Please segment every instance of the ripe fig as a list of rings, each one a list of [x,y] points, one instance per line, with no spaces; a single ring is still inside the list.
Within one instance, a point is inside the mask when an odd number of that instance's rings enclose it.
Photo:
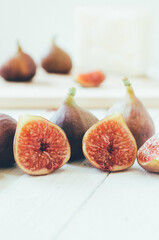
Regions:
[[[18,50],[15,56],[5,63],[0,69],[0,74],[5,80],[13,82],[28,82],[32,79],[36,72],[36,65],[31,57],[27,54],[23,52],[19,44],[18,45]]]
[[[4,168],[11,167],[15,162],[13,152],[13,142],[14,136],[16,129],[17,124],[16,120],[9,116],[10,115],[2,114],[1,112],[0,117],[0,168]]]
[[[132,134],[128,128],[121,114],[117,113],[114,113],[93,125],[85,134],[83,138],[83,151],[86,158],[93,166],[102,170],[107,171],[118,171],[126,169],[132,166],[135,160],[137,152],[137,147],[136,142]]]
[[[96,71],[94,72],[83,74],[78,75],[77,80],[77,82],[81,84],[84,87],[96,87],[98,86],[104,81],[105,77],[104,73],[103,73],[100,71]]]
[[[145,141],[151,137],[154,134],[155,130],[154,124],[149,114],[144,106],[140,100],[136,97],[129,81],[126,77],[123,81],[125,86],[126,86],[127,94],[126,98],[122,101],[116,104],[110,108],[107,114],[107,115],[111,114],[116,111],[121,112],[124,118],[124,119],[133,135],[136,140],[137,145],[138,149],[143,145]]]
[[[51,121],[61,127],[65,132],[67,136],[70,143],[71,149],[71,160],[78,160],[82,158],[83,158],[82,145],[82,139],[85,133],[92,125],[98,121],[98,120],[93,114],[88,111],[85,110],[77,105],[74,99],[75,92],[75,88],[71,88],[69,91],[68,95],[61,106],[51,119]]]
[[[138,163],[139,163],[141,167],[148,171],[152,172],[156,172],[159,173],[159,137],[158,135],[154,135],[143,144],[139,150],[137,156]]]
[[[25,172],[31,175],[42,175],[50,173],[64,165],[68,161],[70,157],[70,146],[67,138],[64,132],[61,128],[47,120],[41,117],[37,116],[24,115],[20,117],[17,128],[14,140],[14,154],[15,160],[19,167]]]
[[[42,67],[49,73],[56,73],[65,74],[69,73],[72,67],[72,62],[70,56],[64,51],[55,44],[55,41],[53,41],[51,48],[46,56],[42,59],[41,64]]]

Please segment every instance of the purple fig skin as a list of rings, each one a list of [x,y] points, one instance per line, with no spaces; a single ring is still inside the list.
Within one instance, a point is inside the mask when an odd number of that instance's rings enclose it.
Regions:
[[[91,126],[97,122],[98,122],[98,119],[91,113],[78,106],[75,102],[73,98],[75,94],[76,93],[72,94],[72,92],[76,90],[73,88],[69,90],[71,92],[61,106],[53,116],[50,121],[56,124],[62,128],[66,134],[70,144],[71,148],[71,156],[70,161],[75,161],[84,158],[83,152],[82,149],[82,140],[85,133]]]
[[[115,112],[121,112],[127,125],[132,133],[136,141],[138,149],[146,142],[146,140],[150,138],[155,132],[155,127],[152,119],[148,112],[142,103],[135,95],[130,83],[127,79],[123,79],[124,83],[127,89],[127,94],[126,98],[122,101],[114,105],[108,110],[107,115],[109,115]]]
[[[0,75],[6,80],[12,82],[28,82],[32,79],[36,72],[36,65],[31,57],[27,54],[23,52],[20,46],[18,46],[18,50],[16,55],[5,63],[0,69]]]
[[[67,53],[57,46],[55,45],[54,40],[51,48],[48,54],[43,58],[41,62],[41,66],[49,73],[54,73],[65,74],[69,73],[72,68],[72,62],[70,57]]]
[[[13,152],[13,145],[14,137],[17,125],[17,121],[8,115],[4,114],[1,113],[0,116],[0,168],[7,168],[12,166],[15,162]]]

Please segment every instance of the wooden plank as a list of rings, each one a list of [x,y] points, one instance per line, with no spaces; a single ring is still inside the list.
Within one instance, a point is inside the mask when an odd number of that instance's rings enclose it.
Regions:
[[[89,239],[94,240],[98,239],[103,240],[107,238],[110,240],[118,239],[127,240],[139,240],[143,239],[148,240],[152,238],[155,240],[159,239],[158,223],[159,219],[159,206],[158,202],[159,194],[158,190],[159,186],[159,175],[147,172],[140,167],[136,161],[132,167],[126,171],[108,174],[109,176],[90,197],[74,216],[71,217],[62,231],[58,233],[55,240],[73,239],[80,240],[87,240]],[[157,133],[159,130],[159,124],[158,126],[159,118],[159,110],[149,110],[150,113],[154,121]]]
[[[11,185],[16,181],[20,178],[19,177],[23,175],[24,173],[17,167],[12,167],[14,168],[6,169],[1,169],[0,172],[0,193],[8,187],[10,186],[8,185]]]
[[[111,173],[107,179],[106,179],[77,213],[71,218],[64,230],[60,232],[56,239],[61,240],[69,239],[84,240],[90,239],[94,240],[98,239],[103,240],[107,239],[112,240],[117,239],[128,240],[139,240],[143,239],[148,240],[153,238],[155,240],[159,239],[159,232],[158,228],[159,216],[158,214],[159,210],[158,198],[159,200],[159,175],[148,173],[140,168],[136,163],[130,170],[118,173]]]
[[[18,181],[14,182],[4,191],[0,193],[0,218],[1,220],[0,235],[3,240],[7,240],[11,239],[16,240],[33,240],[37,239],[42,240],[46,239],[48,240],[52,240],[75,213],[100,185],[105,180],[108,175],[107,173],[101,172],[91,166],[86,162],[79,164],[76,163],[72,164],[67,164],[62,168],[58,170],[54,173],[46,176],[36,177],[32,177],[24,174],[23,176],[19,177]]]
[[[84,88],[75,82],[76,76],[73,72],[71,75],[66,75],[48,74],[39,68],[36,75],[34,79],[31,83],[17,83],[7,82],[0,78],[0,85],[1,89],[0,96],[0,108],[40,108],[47,109],[58,108],[67,93],[68,89],[73,86],[77,88],[77,103],[84,107],[89,108],[107,108],[124,97],[125,95],[125,90],[123,84],[121,80],[123,76],[109,75],[109,73],[106,79],[100,87],[96,88]],[[149,78],[134,77],[130,79],[134,88],[137,96],[141,98],[143,102],[147,107],[152,108],[159,107],[159,82]]]
[[[158,189],[158,175],[148,173],[141,169],[137,163],[130,169],[124,172],[109,174],[94,168],[86,161],[78,163],[67,164],[52,174],[46,176],[36,177],[32,177],[22,173],[18,168],[0,171],[0,231],[0,235],[2,240],[29,240],[45,240],[81,239],[85,240],[89,239],[96,240],[97,238],[101,240],[106,238],[113,239],[135,239],[139,240],[143,238],[147,240],[154,234],[154,239],[158,240],[159,235],[158,228],[158,217],[157,213],[159,210],[158,200],[159,196]],[[33,110],[29,110],[29,114],[41,115],[48,118],[52,115],[52,111]],[[5,110],[5,112],[12,115],[17,119],[19,114],[26,113],[28,110]],[[155,122],[158,132],[158,110],[151,110],[150,112]],[[101,119],[105,114],[105,110],[92,111]]]

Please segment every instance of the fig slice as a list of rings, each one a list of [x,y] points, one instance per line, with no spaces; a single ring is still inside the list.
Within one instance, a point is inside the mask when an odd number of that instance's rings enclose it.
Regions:
[[[15,160],[18,166],[25,172],[31,175],[42,175],[50,173],[64,165],[68,161],[70,157],[70,146],[67,138],[63,130],[55,124],[41,117],[37,116],[24,115],[19,118],[19,120],[14,140],[14,154]]]
[[[159,173],[159,137],[158,135],[154,135],[143,144],[142,147],[138,150],[137,159],[140,166],[146,170],[151,172],[155,172]]]
[[[132,166],[135,160],[137,153],[137,147],[136,142],[132,134],[128,128],[121,114],[119,113],[114,113],[93,125],[85,134],[83,140],[83,151],[86,158],[92,165],[102,170],[107,171],[118,171],[126,169]]]
[[[98,86],[104,81],[105,77],[104,73],[100,71],[96,71],[88,73],[78,75],[77,78],[77,80],[76,80],[81,86],[86,87],[96,87]]]

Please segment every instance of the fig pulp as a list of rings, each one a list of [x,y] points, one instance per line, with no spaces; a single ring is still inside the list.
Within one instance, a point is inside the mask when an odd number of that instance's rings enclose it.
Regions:
[[[145,141],[151,137],[154,134],[155,130],[154,124],[149,114],[144,106],[141,102],[135,95],[130,83],[126,77],[123,81],[125,86],[126,86],[127,94],[126,98],[121,102],[118,103],[111,107],[108,112],[107,115],[111,114],[116,111],[121,112],[123,116],[125,121],[133,135],[136,140],[137,145],[138,149],[143,145]]]
[[[61,128],[47,120],[41,117],[35,116],[26,115],[20,117],[17,128],[14,141],[14,154],[16,162],[21,169],[25,172],[31,175],[41,175],[50,173],[64,165],[68,161],[70,157],[70,146],[66,136],[64,132]]]
[[[19,82],[28,82],[32,79],[36,72],[36,65],[33,60],[28,54],[24,53],[19,45],[18,46],[18,50],[15,56],[5,63],[0,69],[0,74],[4,79],[8,81]]]
[[[53,41],[51,48],[49,51],[49,53],[42,59],[41,66],[49,73],[58,73],[65,74],[69,73],[72,67],[72,62],[70,56],[64,51],[55,44],[55,41]]]
[[[78,160],[84,157],[83,155],[82,148],[82,139],[85,133],[92,125],[98,121],[98,120],[93,114],[88,111],[85,110],[77,105],[74,99],[75,92],[75,88],[71,88],[69,91],[68,95],[59,109],[53,116],[51,119],[51,121],[61,127],[65,132],[67,136],[70,143],[71,149],[71,160]]]
[[[1,112],[0,117],[0,168],[4,168],[11,167],[15,162],[13,152],[13,142],[14,136],[16,129],[17,124],[16,120],[9,116],[10,115],[2,114]]]
[[[93,125],[85,134],[83,138],[83,151],[86,158],[92,165],[102,170],[107,171],[118,171],[126,169],[132,166],[135,160],[137,152],[137,147],[136,142],[132,134],[128,128],[121,114],[116,113],[107,117]]]
[[[105,75],[100,71],[96,71],[94,72],[83,74],[78,75],[77,80],[77,82],[81,84],[84,87],[96,87],[100,85],[104,80],[105,79]]]
[[[155,135],[153,136],[145,142],[139,150],[137,156],[138,163],[139,163],[141,167],[148,171],[153,172],[159,172],[159,136],[157,135]]]

